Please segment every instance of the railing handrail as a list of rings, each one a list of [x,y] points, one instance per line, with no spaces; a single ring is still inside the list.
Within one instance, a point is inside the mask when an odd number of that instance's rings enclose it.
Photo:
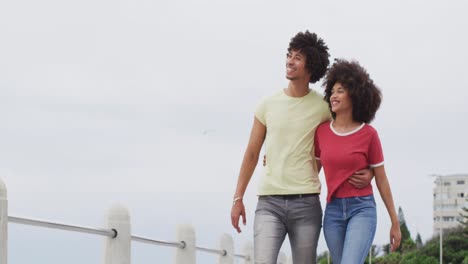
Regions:
[[[94,228],[75,225],[61,223],[44,220],[33,219],[14,216],[8,216],[8,222],[25,225],[28,225],[53,229],[77,232],[104,236],[114,238],[118,237],[118,231],[114,229],[110,229]],[[181,249],[185,248],[185,241],[175,242],[171,242],[152,239],[139,236],[132,235],[131,238],[132,241],[150,244],[172,247],[181,248]],[[197,250],[209,253],[217,254],[223,256],[227,256],[227,251],[224,249],[215,249],[198,246],[194,246]],[[244,255],[240,254],[233,254],[234,257],[248,259],[248,257]]]
[[[227,255],[227,251],[223,249],[220,250],[207,248],[198,246],[195,246],[195,250],[196,249],[200,251],[211,253],[218,254],[222,256],[226,256]]]
[[[140,242],[149,244],[153,244],[165,246],[181,248],[181,249],[185,248],[185,243],[184,241],[176,242],[170,242],[158,240],[147,238],[136,236],[132,235],[131,238],[132,241]]]
[[[225,233],[220,236],[216,248],[210,248],[197,245],[195,228],[189,224],[178,224],[175,241],[163,241],[140,236],[132,235],[131,220],[129,210],[124,206],[116,204],[108,209],[104,228],[99,228],[68,224],[54,221],[27,218],[9,215],[8,208],[7,190],[5,185],[0,177],[0,264],[7,264],[8,228],[9,223],[19,224],[59,230],[103,236],[105,240],[105,246],[103,252],[103,264],[109,264],[114,263],[131,264],[131,251],[133,242],[140,242],[150,244],[155,244],[160,246],[175,247],[173,260],[178,264],[195,264],[197,257],[197,251],[218,255],[217,264],[233,264],[235,258],[243,258],[243,264],[252,264],[254,259],[254,253],[253,244],[250,242],[245,243],[241,253],[236,255],[233,238],[231,235]],[[292,262],[288,260],[283,252],[279,252],[278,263],[284,264]]]
[[[27,225],[56,229],[75,232],[92,234],[104,236],[114,238],[118,235],[117,231],[113,229],[109,229],[93,228],[75,225],[65,224],[56,222],[52,222],[43,220],[23,218],[14,216],[8,216],[8,221],[12,223]]]

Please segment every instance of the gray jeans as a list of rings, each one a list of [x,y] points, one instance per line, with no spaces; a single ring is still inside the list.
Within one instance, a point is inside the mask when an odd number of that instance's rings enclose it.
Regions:
[[[322,211],[319,196],[296,197],[278,196],[260,196],[255,213],[254,228],[254,260],[256,264],[276,264],[280,248],[285,238],[286,234],[288,234],[291,246],[292,256],[294,264],[312,264],[316,263],[316,253],[318,241],[322,224]]]

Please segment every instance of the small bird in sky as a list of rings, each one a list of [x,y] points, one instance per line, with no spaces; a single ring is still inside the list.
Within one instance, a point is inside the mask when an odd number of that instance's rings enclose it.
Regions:
[[[206,130],[205,130],[201,133],[204,135],[205,135],[211,132],[215,132],[215,130],[213,129],[208,129]]]

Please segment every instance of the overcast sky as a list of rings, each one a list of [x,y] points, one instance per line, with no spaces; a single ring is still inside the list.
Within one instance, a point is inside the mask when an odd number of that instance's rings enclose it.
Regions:
[[[466,71],[468,39],[466,35],[468,4],[464,1],[393,1],[385,3],[370,1],[246,1],[93,0],[71,1],[47,0],[17,0],[0,2],[0,178],[7,184],[10,215],[44,219],[80,225],[103,227],[106,210],[115,203],[126,205],[131,213],[134,234],[167,241],[174,240],[177,223],[190,223],[196,228],[198,244],[215,248],[222,232],[232,234],[236,242],[236,252],[241,253],[241,245],[252,238],[253,216],[255,208],[257,184],[262,168],[258,167],[246,194],[248,225],[239,236],[230,225],[230,207],[238,173],[253,119],[253,112],[260,99],[285,87],[285,55],[290,38],[300,31],[309,30],[318,34],[329,46],[332,58],[356,59],[366,68],[383,93],[383,103],[372,125],[378,129],[383,144],[386,166],[396,205],[402,207],[412,236],[419,232],[424,241],[432,236],[432,174],[468,173],[466,164],[468,97]],[[9,263],[100,263],[103,241],[98,237],[47,230],[11,224],[10,228]],[[134,244],[133,263],[169,263],[173,249]],[[378,228],[374,243],[380,245],[387,243],[390,224],[384,205],[378,197]],[[322,235],[319,244],[319,253],[327,249]],[[201,254],[207,263],[216,261],[211,255]],[[311,87],[323,93],[319,82]],[[283,249],[289,255],[289,245]]]

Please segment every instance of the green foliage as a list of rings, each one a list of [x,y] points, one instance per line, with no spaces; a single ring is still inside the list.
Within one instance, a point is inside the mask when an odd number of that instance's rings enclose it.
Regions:
[[[400,207],[399,214],[400,222],[401,224],[402,238],[406,237],[406,239],[402,239],[403,242],[397,252],[389,253],[389,244],[383,246],[382,248],[384,255],[373,260],[373,263],[380,264],[395,264],[399,263],[404,264],[438,264],[440,256],[439,238],[437,235],[423,244],[419,232],[416,237],[416,241],[413,241],[409,235],[404,218],[403,212]],[[443,243],[443,263],[457,263],[468,264],[468,210],[464,210],[464,223],[461,227],[444,232]]]
[[[382,246],[382,249],[384,253],[384,255],[387,255],[391,253],[390,250],[390,244],[386,244]]]
[[[317,263],[320,264],[328,264],[328,262],[327,258],[322,258],[318,260]]]
[[[463,217],[461,221],[459,220],[458,220],[460,223],[463,229],[462,231],[466,239],[467,237],[468,239],[468,208],[463,206],[461,214],[459,215]],[[468,198],[466,198],[466,201],[468,201]]]
[[[373,259],[372,263],[379,264],[439,264],[439,254],[440,250],[439,245],[439,237],[435,237],[428,241],[422,247],[418,248],[412,239],[408,239],[403,242],[401,246],[401,252],[386,253],[382,256]],[[443,240],[443,259],[444,263],[455,263],[468,264],[468,241],[462,232],[463,228],[459,228],[445,234]],[[384,245],[383,251],[388,250],[388,245]],[[369,263],[367,259],[365,263]],[[320,264],[325,264],[325,262]]]
[[[381,249],[380,247],[376,245],[372,245],[371,248],[371,254],[373,257],[374,258],[381,253]]]
[[[437,264],[439,263],[438,259],[435,258],[431,256],[426,256],[421,254],[420,252],[415,251],[404,255],[402,258],[400,263],[403,264]]]
[[[408,238],[402,242],[398,250],[398,252],[403,252],[401,253],[410,252],[416,249],[416,243],[410,238]]]
[[[372,245],[370,250],[372,258],[373,261],[376,257],[376,256],[380,254],[380,247],[379,247],[376,245]],[[365,260],[364,264],[366,264],[370,263],[369,258],[369,254],[368,254]]]
[[[420,234],[418,233],[414,242],[411,237],[404,218],[403,210],[399,207],[399,212],[400,226],[402,234],[402,242],[399,249],[395,252],[389,253],[390,245],[386,244],[379,248],[374,245],[372,247],[373,256],[380,254],[381,249],[384,255],[373,259],[371,263],[380,264],[438,264],[440,256],[439,238],[437,235],[423,244]],[[468,208],[464,207],[462,215],[465,218],[461,222],[462,226],[448,231],[444,231],[443,244],[443,263],[454,263],[468,264]],[[327,250],[318,256],[317,264],[327,264]],[[369,261],[367,258],[365,264]]]
[[[400,225],[400,228],[402,236],[402,241],[404,241],[408,239],[411,239],[411,236],[407,226],[406,223],[404,223]]]
[[[408,252],[413,250],[417,247],[415,243],[412,239],[408,228],[406,224],[406,222],[403,211],[401,207],[399,207],[398,212],[398,216],[400,223],[400,228],[402,236],[401,239],[402,242],[400,246],[396,251],[402,253]]]
[[[462,263],[467,255],[468,257],[468,239],[463,235],[462,228],[458,228],[452,231],[444,238],[443,245],[444,246],[443,251],[443,258],[445,263]]]
[[[464,259],[462,264],[468,264],[468,254]]]
[[[403,211],[401,207],[399,207],[398,214],[398,216],[400,224],[400,228],[402,236],[402,240],[400,241],[405,241],[409,238],[411,238],[411,236],[408,228],[406,224],[406,222]]]
[[[398,252],[392,252],[394,253],[387,254],[381,257],[377,258],[373,261],[373,263],[378,264],[399,264],[401,260],[401,254]]]
[[[416,245],[416,246],[418,249],[422,247],[423,245],[423,243],[421,237],[419,233],[417,233],[417,236],[415,241]]]
[[[328,251],[325,251],[323,252],[317,256],[317,263],[320,264],[328,264]],[[330,263],[332,263],[331,261],[330,259]]]

